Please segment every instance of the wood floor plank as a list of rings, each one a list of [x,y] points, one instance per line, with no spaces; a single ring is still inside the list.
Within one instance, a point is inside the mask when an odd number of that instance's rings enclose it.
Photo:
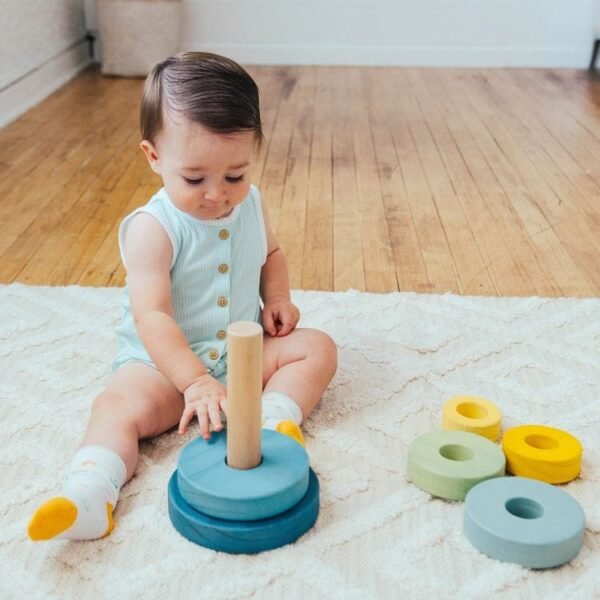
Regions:
[[[279,107],[268,145],[259,182],[262,195],[269,209],[269,215],[273,229],[277,234],[279,219],[289,162],[289,150],[294,131],[297,100],[296,88],[301,74],[288,69],[280,69],[278,73],[282,80],[282,88],[279,100]]]
[[[316,88],[314,102],[314,120],[310,150],[310,159],[306,205],[306,224],[304,238],[301,288],[311,290],[331,290],[333,286],[333,191],[332,168],[332,101],[330,83],[334,69],[320,66],[317,70]]]
[[[551,228],[551,224],[541,209],[532,193],[524,183],[508,157],[515,149],[513,143],[507,148],[502,147],[502,140],[507,141],[506,137],[502,135],[501,130],[495,129],[492,120],[486,122],[485,116],[479,113],[478,108],[469,95],[469,91],[463,79],[459,83],[456,90],[464,104],[464,116],[475,124],[477,128],[473,135],[481,149],[494,175],[510,203],[510,207],[514,212],[518,221],[524,229],[535,252],[537,260],[544,272],[551,289],[561,289],[556,279],[563,280],[568,276],[554,258],[541,252],[535,239],[546,240],[544,233]]]
[[[118,182],[117,189],[107,195],[97,209],[86,214],[80,214],[80,218],[75,221],[74,225],[78,232],[73,236],[70,249],[63,253],[62,257],[52,271],[49,283],[54,285],[66,279],[79,279],[96,253],[98,247],[112,230],[116,214],[122,214],[130,199],[139,185],[140,176],[148,169],[145,158],[138,152]],[[150,198],[144,199],[144,203]]]
[[[434,200],[417,147],[419,131],[423,126],[422,119],[413,100],[404,87],[405,83],[403,73],[398,71],[394,79],[398,109],[398,121],[402,124],[393,129],[393,137],[414,221],[419,237],[422,255],[427,269],[430,286],[430,291],[460,293],[460,282],[446,233]]]
[[[600,262],[600,238],[594,199],[600,198],[600,191],[557,142],[524,108],[519,101],[518,91],[506,86],[503,91],[490,87],[485,99],[492,106],[507,116],[503,120],[504,126],[523,151],[523,155],[515,155],[513,159],[523,172],[528,188],[536,190],[538,198],[552,198],[551,204],[546,203],[546,211],[552,212],[553,230],[563,247],[580,270],[584,272],[587,283],[581,293],[592,295],[600,289],[600,270],[596,267]],[[513,90],[511,95],[501,100],[506,88]],[[510,106],[512,114],[507,112]]]
[[[471,226],[453,186],[440,154],[440,148],[432,133],[433,126],[428,123],[428,107],[423,107],[421,102],[426,102],[418,72],[412,69],[406,71],[406,88],[410,90],[414,110],[419,124],[414,126],[413,131],[415,142],[441,223],[445,233],[457,272],[461,293],[483,295],[496,295],[497,291],[488,271],[478,244],[473,234]]]
[[[363,244],[362,251],[366,285],[368,290],[375,292],[384,292],[398,289],[395,267],[393,260],[389,233],[377,170],[377,165],[369,119],[369,106],[370,100],[368,96],[369,83],[366,79],[367,70],[351,70],[347,72],[348,92],[356,108],[356,115],[353,121],[352,133],[355,161],[356,184],[360,223]]]
[[[534,288],[524,275],[513,258],[501,226],[481,192],[460,147],[465,145],[465,137],[457,132],[464,132],[464,128],[457,119],[454,111],[449,108],[445,98],[436,93],[432,93],[432,81],[438,77],[436,70],[424,72],[415,70],[412,74],[413,85],[418,85],[418,100],[448,174],[449,182],[456,194],[456,200],[460,202],[482,259],[484,265],[479,265],[480,272],[487,272],[498,295],[526,295],[535,293]],[[465,279],[462,286],[465,293],[479,293],[477,278]],[[485,178],[480,185],[485,186]]]
[[[368,100],[369,120],[375,154],[376,170],[379,182],[398,284],[399,290],[431,291],[433,285],[429,282],[427,270],[419,240],[419,235],[413,217],[399,158],[397,154],[390,123],[394,122],[397,109],[396,90],[388,69],[381,68],[368,71]]]
[[[254,77],[259,87],[260,95],[260,102],[261,118],[264,140],[255,164],[253,168],[253,179],[260,188],[265,163],[272,135],[278,117],[280,99],[285,86],[284,85],[285,80],[281,75],[281,71],[280,67],[256,67],[249,69],[250,74]]]
[[[600,231],[600,226],[595,199],[600,196],[600,186],[580,164],[578,146],[572,144],[555,129],[556,120],[546,118],[545,111],[531,111],[531,98],[515,80],[510,71],[498,70],[495,77],[488,80],[489,84],[503,100],[505,105],[511,105],[514,109],[515,115],[526,129],[524,134],[532,138],[544,155],[536,163],[542,169],[550,169],[557,174],[559,170],[569,180],[563,184],[568,187],[566,195],[583,214],[589,227],[594,231]]]
[[[440,292],[510,296],[536,295],[584,297],[600,293],[600,81],[583,71],[550,69],[430,69],[383,67],[310,67],[306,66],[248,66],[260,87],[265,142],[257,158],[253,178],[270,210],[272,224],[288,257],[292,286],[303,289]],[[143,80],[103,77],[93,66],[0,132],[0,283],[124,285],[117,242],[118,224],[125,214],[147,201],[161,186],[160,178],[148,168],[139,149],[138,111]]]
[[[91,133],[89,107],[96,103],[99,107],[96,113],[105,117],[104,108],[111,102],[114,94],[121,94],[121,86],[115,88],[109,85],[97,85],[97,73],[90,69],[85,71],[76,79],[50,96],[41,104],[29,110],[26,117],[15,120],[2,129],[2,145],[0,145],[0,163],[3,175],[0,181],[0,194],[4,195],[9,190],[25,176],[29,176],[36,164],[56,151],[56,146],[64,141],[68,135],[73,134],[76,140],[87,133]],[[78,107],[82,107],[85,102],[88,107],[87,111],[78,111]]]
[[[448,108],[444,118],[453,138],[492,217],[495,226],[504,239],[514,261],[519,277],[530,283],[537,295],[561,295],[559,288],[541,267],[537,252],[512,204],[511,198],[504,190],[493,168],[499,169],[494,161],[495,143],[483,126],[470,109],[463,95],[456,93],[454,86],[454,77],[447,81],[444,72],[438,72],[438,78],[429,78],[429,88],[434,96],[442,98]],[[508,295],[520,295],[517,287]],[[500,259],[504,256],[500,249]]]
[[[529,68],[521,74],[526,81],[532,83],[526,87],[532,93],[543,93],[542,99],[549,101],[555,98],[562,109],[569,116],[574,117],[577,123],[587,133],[592,134],[596,151],[600,142],[600,123],[598,119],[600,111],[600,103],[597,96],[600,91],[600,83],[596,74],[578,70],[560,69],[534,70]]]
[[[577,95],[576,102],[570,98],[574,95],[571,86],[578,80],[574,73],[571,79],[572,83],[568,84],[552,70],[545,71],[525,70],[514,75],[530,98],[536,98],[536,103],[544,108],[539,113],[550,122],[562,142],[575,149],[577,160],[595,182],[600,186],[600,116],[600,111],[596,105],[587,103],[582,100],[587,94],[583,92]],[[600,88],[596,91],[600,96]]]
[[[118,191],[106,189],[107,182],[113,178],[115,172],[120,174],[139,151],[135,142],[138,137],[137,132],[123,139],[119,133],[114,143],[107,144],[101,154],[99,164],[95,165],[93,161],[88,164],[89,169],[82,172],[80,176],[72,179],[55,193],[55,199],[49,202],[50,209],[45,211],[43,219],[31,219],[27,212],[26,228],[21,232],[11,247],[6,250],[0,258],[8,276],[12,272],[12,277],[26,283],[33,283],[49,277],[65,253],[72,251],[72,237],[79,234],[82,227],[91,222],[88,229],[98,242],[98,232],[102,226],[101,221],[93,221],[95,214],[104,203],[111,201]],[[112,222],[116,216],[110,212],[106,218]],[[119,161],[111,161],[107,159],[115,155],[119,157]],[[143,176],[141,170],[137,176]]]
[[[31,165],[31,173],[1,198],[0,219],[5,223],[0,241],[0,261],[5,267],[5,277],[11,278],[17,275],[25,263],[48,237],[57,234],[56,225],[76,202],[81,194],[95,182],[106,189],[111,178],[107,173],[124,168],[114,159],[113,152],[124,144],[129,134],[128,119],[134,116],[134,108],[125,111],[119,93],[107,101],[106,114],[102,111],[87,119],[86,129],[81,124],[66,133],[49,151],[40,151],[40,158]],[[78,115],[75,121],[79,122],[82,116]],[[129,102],[130,94],[124,94]]]
[[[314,115],[314,101],[316,86],[316,70],[312,67],[305,67],[297,89],[296,98],[298,105],[295,115],[295,119],[287,157],[287,168],[278,219],[275,226],[279,242],[286,254],[290,283],[294,289],[302,286],[302,272],[304,254],[307,202],[310,161]]]
[[[570,223],[571,229],[577,233],[569,246],[572,252],[588,254],[594,243],[589,239],[588,232],[578,224],[576,211],[565,204],[548,182],[548,176],[552,176],[551,169],[541,172],[539,165],[552,164],[543,160],[538,149],[532,141],[531,136],[523,135],[523,127],[513,123],[512,107],[503,106],[502,119],[497,118],[499,110],[495,104],[495,100],[486,96],[484,90],[489,90],[484,77],[479,77],[476,84],[469,86],[467,96],[489,130],[502,148],[508,164],[512,166],[514,176],[527,190],[527,198],[542,214],[548,224],[536,232],[530,232],[535,243],[541,248],[545,248],[544,256],[557,281],[566,295],[592,295],[592,289],[578,271],[578,267],[566,249],[556,229],[564,224],[570,213],[573,217]],[[522,203],[522,210],[531,211],[531,204]],[[507,186],[513,183],[505,181]]]
[[[349,98],[349,88],[347,78],[347,69],[339,69],[333,78],[332,85],[332,97],[337,101],[333,119],[332,142],[333,191],[334,199],[333,205],[334,275],[333,290],[338,291],[353,288],[363,292],[367,289],[364,263],[362,238],[365,234],[360,228],[360,215],[356,182],[356,163],[351,126],[353,114],[349,103],[343,100]]]

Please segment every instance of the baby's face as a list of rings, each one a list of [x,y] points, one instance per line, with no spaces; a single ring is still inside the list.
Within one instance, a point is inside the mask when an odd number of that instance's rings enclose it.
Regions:
[[[250,132],[241,132],[229,134],[216,134],[200,125],[180,118],[177,122],[166,116],[163,128],[154,145],[145,140],[141,145],[153,170],[161,175],[166,190],[171,200],[177,208],[199,219],[216,219],[228,215],[236,205],[241,203],[249,193],[250,179],[250,171],[255,149],[254,134]]]

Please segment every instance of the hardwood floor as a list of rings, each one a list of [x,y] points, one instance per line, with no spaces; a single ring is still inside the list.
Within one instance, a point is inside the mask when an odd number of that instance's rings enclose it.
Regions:
[[[530,295],[583,297],[600,295],[600,81],[579,70],[435,69],[431,68],[278,67],[248,67],[260,86],[266,141],[253,176],[269,206],[272,223],[288,258],[292,287],[305,289],[440,292],[500,296]],[[142,80],[103,77],[92,68],[0,132],[0,283],[18,282],[46,285],[124,285],[116,237],[119,220],[135,207],[146,202],[160,184],[138,149],[138,108]]]

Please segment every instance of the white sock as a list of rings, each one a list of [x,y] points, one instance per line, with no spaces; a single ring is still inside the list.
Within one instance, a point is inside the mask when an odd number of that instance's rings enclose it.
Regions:
[[[279,422],[286,420],[292,421],[300,426],[303,419],[302,411],[296,402],[291,398],[285,394],[278,392],[265,392],[262,397],[262,416],[263,422],[262,426],[269,429],[274,429]]]
[[[107,504],[111,505],[113,511],[116,505],[120,490],[126,478],[126,467],[120,456],[110,449],[99,446],[87,446],[80,449],[74,457],[66,476],[63,490],[64,496],[73,501],[78,510],[76,522],[71,527],[58,537],[58,539],[94,539],[104,536],[112,527],[112,513],[109,519],[107,508]]]

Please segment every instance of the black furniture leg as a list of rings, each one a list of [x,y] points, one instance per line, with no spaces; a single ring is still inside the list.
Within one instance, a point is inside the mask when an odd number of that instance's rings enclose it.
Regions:
[[[595,70],[597,57],[600,51],[600,38],[597,38],[594,43],[592,55],[589,67],[589,70]]]

